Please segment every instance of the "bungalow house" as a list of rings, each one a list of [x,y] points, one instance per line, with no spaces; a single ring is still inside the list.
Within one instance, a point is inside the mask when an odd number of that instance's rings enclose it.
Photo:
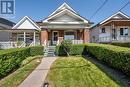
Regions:
[[[122,12],[118,12],[116,13],[103,21],[98,24],[94,26],[90,29],[91,35],[90,34],[91,42],[104,43],[119,42],[126,42],[130,41],[130,20],[129,16],[128,16]]]
[[[77,44],[86,43],[90,42],[89,35],[89,30],[91,26],[92,23],[88,20],[81,16],[72,8],[68,5],[68,4],[64,3],[62,5],[46,18],[44,20],[37,22],[33,21],[32,19],[27,16],[26,16],[19,21],[12,29],[9,29],[9,31],[13,33],[12,34],[11,40],[20,44],[19,46],[23,46],[27,45],[31,46],[32,45],[40,44],[40,43],[45,46],[46,45],[55,45],[59,44],[64,40],[72,40],[73,44]],[[18,44],[17,45],[18,47]]]

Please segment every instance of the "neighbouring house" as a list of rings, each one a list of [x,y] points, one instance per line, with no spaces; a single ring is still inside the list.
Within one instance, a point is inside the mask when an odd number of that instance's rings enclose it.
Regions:
[[[9,41],[10,39],[11,33],[5,31],[3,30],[10,29],[15,25],[15,23],[4,18],[0,18],[0,42]]]
[[[7,31],[7,30],[12,28],[15,24],[15,23],[4,18],[0,18],[0,48],[4,46],[3,45],[5,46],[3,47],[9,47],[5,45],[7,43],[8,43],[9,40],[10,42],[10,38],[12,34],[12,33]]]
[[[10,39],[10,46],[11,48],[16,47],[22,47],[29,46],[38,45],[40,44],[44,46],[51,45],[56,45],[60,44],[63,40],[71,40],[73,44],[77,44],[86,43],[90,42],[89,31],[90,28],[92,24],[93,23],[78,14],[76,11],[67,4],[65,3],[62,4],[62,5],[46,18],[41,21],[37,22],[36,22],[30,18],[31,17],[26,16],[19,21],[12,29],[8,29],[5,31],[8,31],[12,33]]]
[[[90,34],[91,34],[90,36],[91,42],[104,43],[119,42],[126,42],[130,41],[130,17],[125,14],[122,12],[118,12],[116,13],[103,21],[98,24],[94,26],[90,29]]]

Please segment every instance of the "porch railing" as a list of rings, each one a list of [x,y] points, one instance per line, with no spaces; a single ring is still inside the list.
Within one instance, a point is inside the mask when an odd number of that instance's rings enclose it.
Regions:
[[[118,38],[114,41],[117,42],[115,41],[120,42],[129,42],[130,40],[130,36],[121,36],[117,37]]]
[[[15,48],[19,48],[26,47],[28,45],[24,42],[19,42],[21,43],[10,41],[6,41],[8,42],[0,42],[0,49],[6,49]],[[36,42],[35,45],[33,41],[32,44],[31,42],[28,46],[40,45],[40,42]]]
[[[109,37],[99,37],[99,42],[110,42],[111,41],[111,37],[107,36]]]
[[[105,37],[101,37],[99,38],[99,42],[129,42],[130,40],[130,36],[119,36],[115,38],[113,38],[109,36]]]
[[[72,44],[83,44],[83,40],[72,40]]]
[[[6,42],[0,42],[0,49],[7,49],[16,47],[16,42],[12,42],[8,41]]]

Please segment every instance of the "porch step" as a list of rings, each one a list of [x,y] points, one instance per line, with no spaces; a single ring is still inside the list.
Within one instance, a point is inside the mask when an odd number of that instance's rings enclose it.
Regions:
[[[51,57],[55,56],[55,46],[47,46],[49,47],[45,47],[44,52],[44,56],[47,57]]]

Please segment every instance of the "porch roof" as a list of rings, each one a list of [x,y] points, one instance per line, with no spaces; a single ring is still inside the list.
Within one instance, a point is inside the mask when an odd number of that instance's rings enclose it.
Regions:
[[[11,32],[34,32],[35,31],[36,32],[40,32],[38,30],[30,29],[0,29],[0,31],[4,31]]]
[[[113,24],[115,26],[130,26],[130,20],[110,20],[106,22],[101,25],[102,26],[111,26]]]
[[[62,30],[73,29],[89,29],[91,27],[86,25],[82,25],[76,24],[78,25],[72,24],[50,24],[48,25],[44,25],[39,28],[44,29],[58,29]]]

